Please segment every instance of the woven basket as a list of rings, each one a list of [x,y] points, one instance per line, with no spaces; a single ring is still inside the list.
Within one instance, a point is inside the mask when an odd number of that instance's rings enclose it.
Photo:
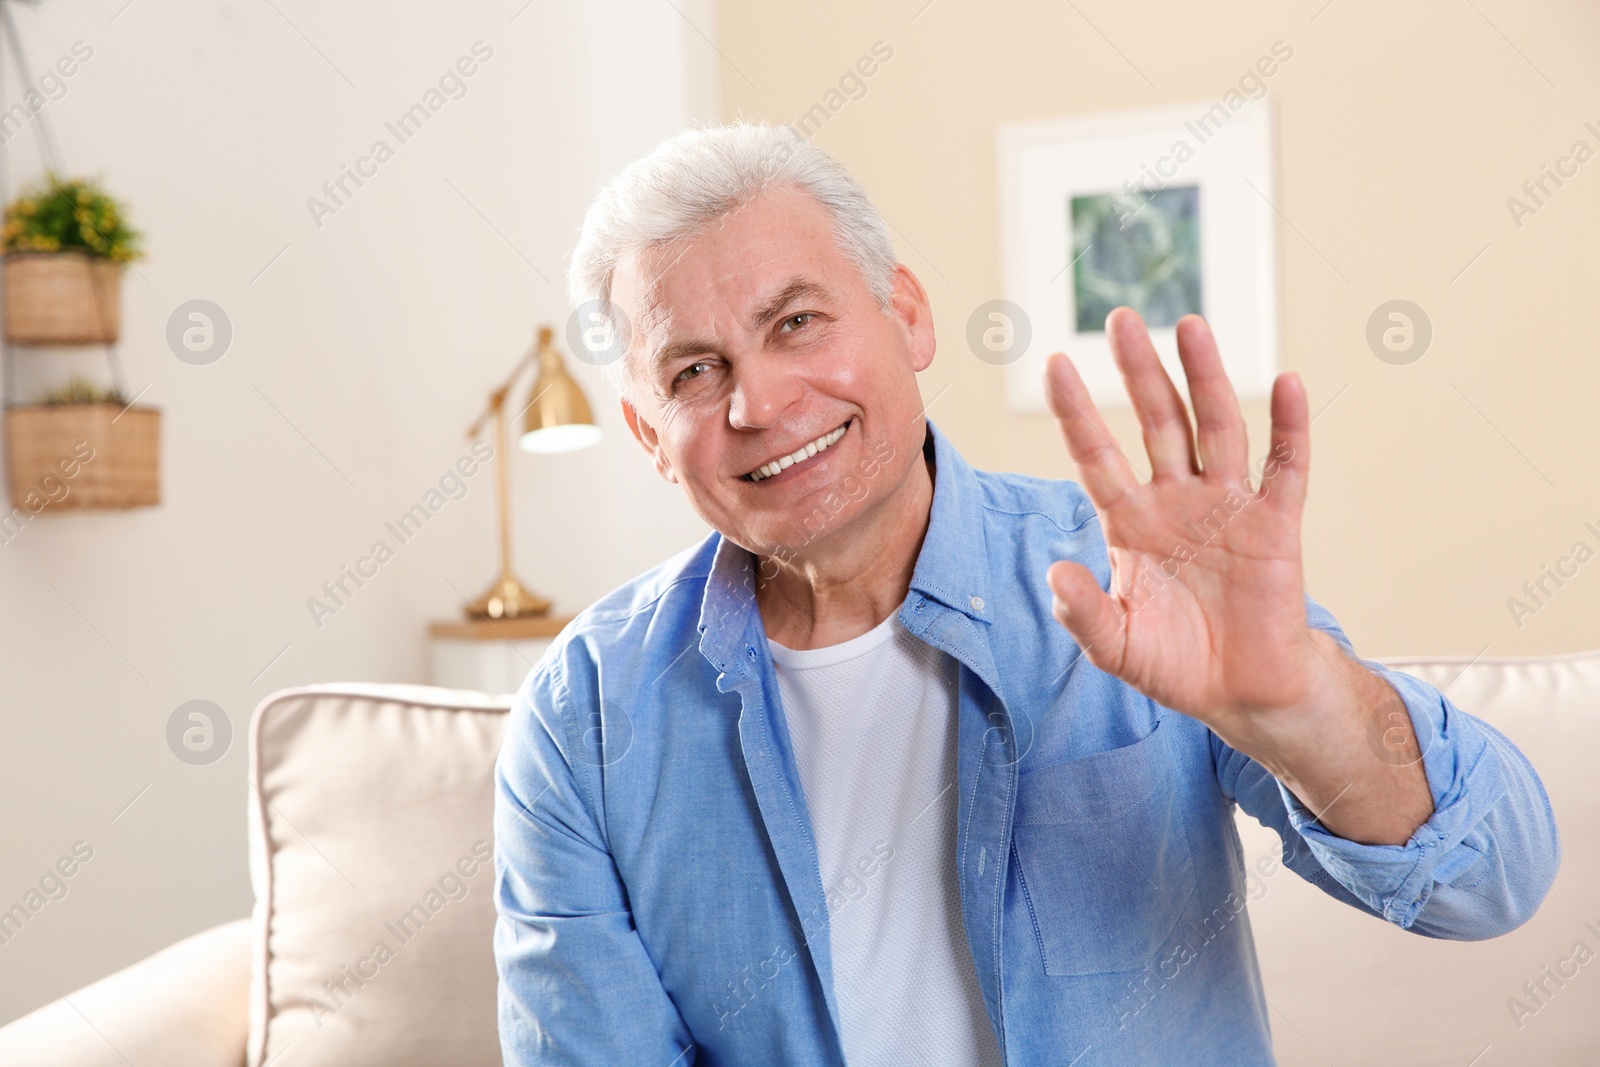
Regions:
[[[11,506],[33,511],[63,508],[126,508],[155,505],[160,503],[159,454],[161,410],[151,407],[122,407],[111,403],[12,406],[5,413],[8,483]]]
[[[73,251],[48,253],[15,252],[4,255],[0,284],[3,289],[3,314],[5,339],[12,344],[107,344],[116,342],[120,332],[120,293],[121,265],[103,258]]]

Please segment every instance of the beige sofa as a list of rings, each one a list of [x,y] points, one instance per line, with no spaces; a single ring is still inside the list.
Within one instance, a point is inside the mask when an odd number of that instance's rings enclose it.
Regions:
[[[263,700],[251,722],[249,820],[254,916],[201,933],[0,1029],[0,1064],[64,1067],[195,1067],[448,1064],[457,1067],[499,1063],[492,950],[491,773],[511,697],[405,685],[324,685],[281,691]],[[1600,962],[1588,950],[1600,950],[1600,652],[1553,658],[1391,661],[1444,690],[1455,703],[1501,727],[1537,765],[1555,806],[1565,848],[1561,874],[1541,913],[1519,930],[1490,942],[1453,944],[1410,935],[1336,903],[1280,867],[1264,880],[1247,912],[1257,940],[1280,1062],[1288,1065],[1571,1065],[1600,1063]],[[1276,835],[1247,819],[1239,823],[1247,864],[1278,852]]]

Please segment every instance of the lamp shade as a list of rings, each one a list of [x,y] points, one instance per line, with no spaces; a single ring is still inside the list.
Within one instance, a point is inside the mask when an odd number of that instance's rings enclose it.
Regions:
[[[551,342],[551,331],[545,327],[539,334],[540,361],[539,370],[524,417],[523,431],[519,438],[519,445],[524,451],[536,453],[555,453],[577,450],[597,443],[602,437],[602,430],[594,421],[589,403],[577,381],[570,376],[560,354]]]

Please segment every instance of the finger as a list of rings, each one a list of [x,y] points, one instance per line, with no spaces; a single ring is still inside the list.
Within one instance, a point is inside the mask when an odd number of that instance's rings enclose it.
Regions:
[[[1049,404],[1059,423],[1070,454],[1080,471],[1080,477],[1093,503],[1103,511],[1138,486],[1138,479],[1127,459],[1108,431],[1075,367],[1064,353],[1057,352],[1048,357],[1046,371],[1047,396]]]
[[[1189,419],[1181,397],[1163,367],[1141,319],[1131,308],[1118,307],[1107,318],[1106,328],[1112,351],[1140,423],[1152,467],[1152,481],[1200,473],[1193,449]]]
[[[1195,416],[1198,455],[1202,471],[1207,476],[1248,481],[1249,452],[1246,427],[1234,390],[1223,366],[1212,331],[1204,319],[1197,315],[1188,315],[1178,322],[1176,332],[1180,359],[1184,367]]]
[[[1298,515],[1303,507],[1308,482],[1310,451],[1310,425],[1307,396],[1298,374],[1286,373],[1275,379],[1271,400],[1271,446],[1262,471],[1262,483],[1257,495],[1268,500],[1273,507],[1286,513]]]
[[[1111,597],[1102,590],[1092,572],[1081,565],[1067,561],[1058,561],[1048,569],[1047,578],[1054,597],[1053,614],[1067,629],[1092,663],[1104,669],[1121,662],[1124,639],[1122,616]]]

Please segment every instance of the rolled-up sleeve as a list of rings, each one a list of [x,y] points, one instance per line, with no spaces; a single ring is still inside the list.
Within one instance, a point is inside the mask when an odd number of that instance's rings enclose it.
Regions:
[[[1333,896],[1413,932],[1457,941],[1496,937],[1518,927],[1535,913],[1554,881],[1560,861],[1560,842],[1548,797],[1534,767],[1508,738],[1484,721],[1460,710],[1436,688],[1414,677],[1357,656],[1359,662],[1388,681],[1402,700],[1419,746],[1435,810],[1404,845],[1365,845],[1331,834],[1287,787],[1258,763],[1212,736],[1220,785],[1246,812],[1281,835],[1286,865]],[[1334,637],[1354,657],[1354,649],[1329,612],[1307,597],[1308,623]]]
[[[555,661],[548,656],[524,683],[513,706],[495,769],[494,823],[497,920],[493,947],[499,978],[499,1025],[504,1061],[510,1067],[540,1065],[693,1064],[695,1056],[687,1029],[665,989],[633,922],[625,887],[594,815],[596,767],[572,754],[583,752],[580,726]]]

